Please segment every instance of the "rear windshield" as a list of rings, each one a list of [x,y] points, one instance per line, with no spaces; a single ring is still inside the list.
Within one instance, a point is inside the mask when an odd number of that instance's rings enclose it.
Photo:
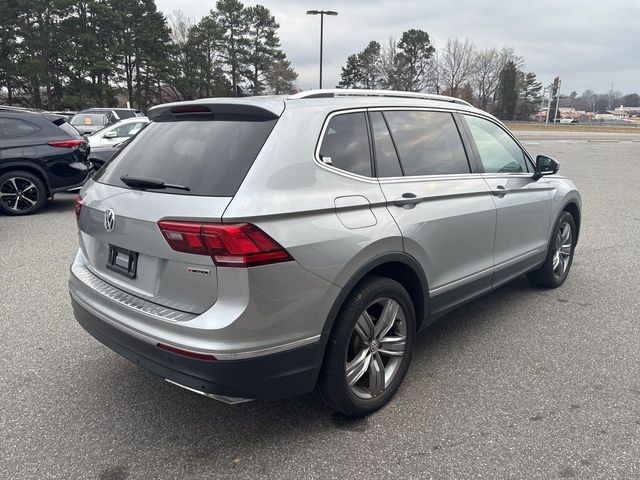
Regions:
[[[121,180],[121,176],[144,177],[189,187],[189,191],[173,189],[159,190],[147,189],[163,193],[203,196],[233,196],[236,192],[275,124],[277,120],[243,116],[216,115],[215,119],[196,119],[161,122],[152,122],[138,135],[93,178],[101,183],[128,188]]]
[[[71,125],[78,126],[103,126],[106,124],[105,120],[105,116],[102,114],[76,114],[71,120]]]
[[[136,112],[132,110],[114,110],[117,114],[120,119],[134,118],[136,116]]]
[[[63,118],[61,118],[51,122],[59,128],[63,130],[67,135],[72,136],[79,136],[79,132],[72,126]]]

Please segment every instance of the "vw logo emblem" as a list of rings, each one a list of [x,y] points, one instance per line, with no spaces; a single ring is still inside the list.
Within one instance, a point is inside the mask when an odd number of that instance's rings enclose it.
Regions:
[[[114,209],[107,209],[105,212],[104,222],[104,226],[107,231],[109,232],[113,231],[113,230],[115,226],[115,214],[113,210]]]

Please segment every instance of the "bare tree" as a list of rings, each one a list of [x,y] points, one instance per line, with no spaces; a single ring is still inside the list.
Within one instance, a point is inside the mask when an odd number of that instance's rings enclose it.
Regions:
[[[454,96],[458,95],[461,87],[472,79],[476,69],[475,45],[466,38],[463,42],[456,38],[454,39],[448,39],[440,55],[439,62],[439,77],[445,94]]]
[[[393,89],[397,88],[397,79],[396,70],[398,51],[397,42],[392,36],[386,45],[381,48],[379,63],[379,77],[382,88],[387,89]]]
[[[488,108],[494,96],[499,83],[500,73],[503,67],[500,52],[495,48],[479,50],[476,55],[476,69],[472,84],[474,88],[474,94],[476,102],[476,106],[484,110]]]
[[[185,45],[188,41],[189,30],[195,24],[192,18],[188,17],[180,10],[174,10],[167,18],[169,24],[171,39],[173,43],[179,46]]]

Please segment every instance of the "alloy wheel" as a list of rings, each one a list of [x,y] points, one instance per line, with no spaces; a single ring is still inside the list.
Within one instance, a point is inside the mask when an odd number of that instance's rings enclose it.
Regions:
[[[564,222],[560,228],[556,238],[556,244],[557,248],[554,254],[552,266],[554,274],[559,277],[563,276],[567,271],[571,258],[573,246],[573,235],[572,228],[569,222]]]
[[[12,177],[5,180],[0,187],[0,200],[8,209],[16,212],[20,212],[28,210],[35,206],[38,200],[38,190],[35,184],[26,178],[20,177]]]
[[[383,297],[375,300],[366,308],[357,320],[347,348],[345,371],[347,383],[352,392],[357,396],[364,399],[370,399],[378,396],[386,389],[393,380],[398,372],[405,353],[407,338],[407,329],[404,311],[397,301],[387,297]]]

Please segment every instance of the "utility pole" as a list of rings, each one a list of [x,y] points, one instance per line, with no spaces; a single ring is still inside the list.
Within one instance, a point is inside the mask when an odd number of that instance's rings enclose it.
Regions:
[[[554,124],[558,124],[560,122],[556,122],[556,121],[558,114],[560,96],[561,82],[559,78],[556,94],[556,101],[554,117]]]
[[[549,91],[548,92],[548,101],[546,111],[545,128],[548,124],[549,116],[550,111],[552,94],[553,88],[553,84],[550,84],[545,90]]]

